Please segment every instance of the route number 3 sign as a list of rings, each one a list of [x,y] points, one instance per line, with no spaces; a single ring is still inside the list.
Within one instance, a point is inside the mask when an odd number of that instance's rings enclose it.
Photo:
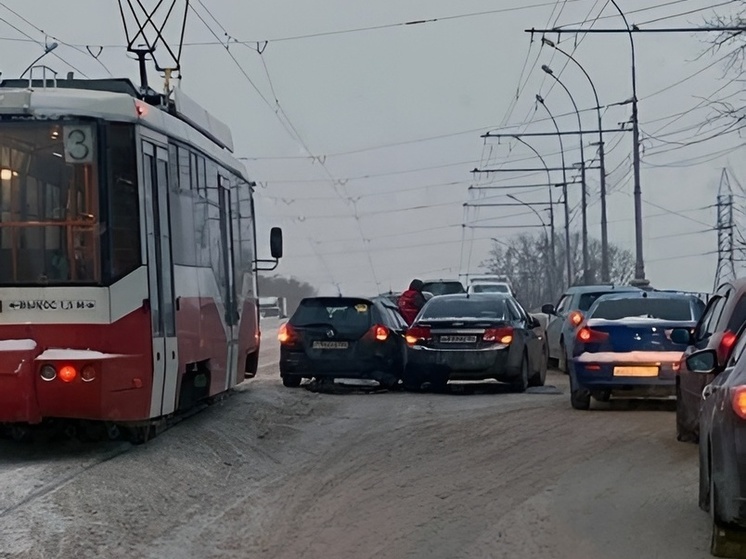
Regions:
[[[67,163],[78,164],[92,163],[94,152],[94,141],[93,130],[91,126],[63,126],[65,160]]]

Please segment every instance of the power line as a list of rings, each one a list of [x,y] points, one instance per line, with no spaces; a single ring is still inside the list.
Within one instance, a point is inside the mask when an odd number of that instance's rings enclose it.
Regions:
[[[87,46],[85,48],[74,45],[59,38],[53,35],[48,35],[45,31],[34,24],[29,20],[11,8],[4,2],[0,2],[0,5],[8,11],[23,21],[28,25],[46,36],[48,36],[61,44],[69,47],[83,54],[91,56],[98,64],[102,66],[109,76],[113,76],[113,75],[107,66],[96,56],[89,50]]]

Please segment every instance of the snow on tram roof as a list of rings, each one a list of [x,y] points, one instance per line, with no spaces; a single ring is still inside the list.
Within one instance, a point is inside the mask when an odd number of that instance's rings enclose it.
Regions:
[[[45,87],[41,80],[35,80],[30,89],[28,80],[3,80],[0,84],[0,114],[6,115],[15,114],[50,117],[67,116],[93,117],[110,121],[138,123],[176,140],[192,145],[249,181],[245,166],[232,154],[233,142],[229,127],[214,117],[179,90],[175,89],[170,111],[142,99],[134,85],[128,79],[84,80],[74,79],[70,80],[57,80],[56,87]]]

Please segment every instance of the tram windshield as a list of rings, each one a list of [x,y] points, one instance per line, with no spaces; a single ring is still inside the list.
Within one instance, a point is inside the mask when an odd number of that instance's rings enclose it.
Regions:
[[[21,284],[99,283],[101,279],[100,225],[96,128],[95,123],[19,121],[0,123],[0,285]]]

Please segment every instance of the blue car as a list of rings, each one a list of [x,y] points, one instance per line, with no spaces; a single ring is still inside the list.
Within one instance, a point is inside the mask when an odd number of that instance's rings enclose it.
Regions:
[[[675,395],[676,376],[687,345],[672,340],[673,329],[693,329],[704,309],[704,303],[694,295],[641,291],[636,293],[624,293],[601,296],[590,308],[576,332],[570,371],[572,408],[583,410],[589,410],[591,397],[599,401],[607,401],[612,397],[667,397]]]

